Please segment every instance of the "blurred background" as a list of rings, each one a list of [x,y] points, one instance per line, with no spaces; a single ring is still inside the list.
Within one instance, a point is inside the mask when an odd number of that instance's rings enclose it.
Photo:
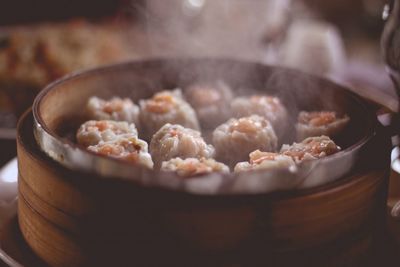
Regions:
[[[15,127],[17,119],[31,104],[35,95],[48,83],[71,72],[101,65],[124,61],[158,57],[187,56],[228,57],[296,68],[332,79],[348,86],[358,93],[393,110],[398,107],[393,89],[382,62],[379,41],[383,27],[382,12],[385,4],[384,0],[329,0],[324,1],[310,0],[167,0],[110,0],[106,1],[46,0],[14,0],[1,2],[0,8],[0,139],[14,140],[15,136]],[[10,141],[9,155],[3,155],[0,164],[16,153]]]

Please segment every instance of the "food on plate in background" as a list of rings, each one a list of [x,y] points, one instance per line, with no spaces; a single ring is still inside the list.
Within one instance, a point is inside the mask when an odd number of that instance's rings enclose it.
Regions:
[[[31,26],[3,28],[0,32],[0,90],[7,92],[7,97],[14,103],[13,108],[17,115],[24,111],[32,102],[33,98],[45,85],[62,76],[77,70],[129,59],[133,57],[132,49],[128,47],[126,41],[117,26],[112,24],[93,24],[83,20],[74,20],[64,23],[41,24]]]

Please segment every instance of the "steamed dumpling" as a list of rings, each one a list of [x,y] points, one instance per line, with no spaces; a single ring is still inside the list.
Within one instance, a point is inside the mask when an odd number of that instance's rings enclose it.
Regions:
[[[191,129],[198,130],[200,129],[199,123],[195,112],[191,106],[182,98],[181,90],[177,89],[172,91],[163,91],[156,94],[150,99],[146,100],[142,100],[139,102],[140,108],[140,117],[141,125],[143,128],[143,134],[149,141],[153,135],[163,126],[168,123],[173,124],[178,124]]]
[[[139,139],[135,136],[123,136],[115,139],[111,141],[106,142],[102,142],[94,146],[90,146],[86,149],[100,155],[108,156],[116,159],[125,161],[130,163],[140,165],[152,169],[154,164],[153,163],[151,156],[148,152],[148,144],[144,141]]]
[[[283,169],[287,169],[291,171],[296,171],[296,165],[293,159],[290,157],[282,154],[269,152],[261,152],[259,149],[250,153],[248,162],[240,162],[234,167],[234,172],[239,172],[255,170],[268,170]]]
[[[78,130],[76,136],[78,144],[82,145],[86,147],[92,145],[96,145],[101,142],[105,142],[115,140],[119,136],[137,136],[138,134],[136,127],[133,123],[121,122],[106,120],[102,120],[98,121],[94,120],[90,120],[82,124]]]
[[[296,125],[296,137],[297,141],[301,141],[309,137],[325,135],[331,137],[336,135],[341,132],[350,120],[348,116],[338,117],[336,112],[325,111],[315,112],[311,112],[301,111],[298,116],[298,121]]]
[[[97,154],[111,157],[116,159],[121,160],[137,165],[143,166],[152,169],[154,165],[151,156],[148,151],[148,146],[146,142],[140,139],[135,136],[128,137],[124,136],[108,142],[103,142],[93,146],[89,146],[87,149]]]
[[[288,113],[285,107],[282,103],[278,97],[263,95],[254,95],[252,96],[238,97],[234,99],[231,105],[233,114],[238,118],[253,115],[258,115],[263,117],[267,119],[272,125],[274,129],[277,136],[281,137],[284,135],[288,125]]]
[[[291,145],[283,145],[281,149],[281,153],[288,156],[292,157],[297,163],[307,160],[313,160],[322,158],[339,152],[341,148],[335,144],[335,142],[326,136],[320,136],[316,137],[310,137],[306,139],[299,143],[294,143]]]
[[[179,157],[183,159],[188,158],[212,158],[215,153],[214,147],[206,143],[202,137],[200,132],[189,128],[186,128],[180,125],[166,124],[153,136],[150,145],[151,154],[156,165],[160,166],[162,161],[167,161],[173,158]]]
[[[106,120],[125,121],[131,123],[133,123],[138,126],[139,124],[139,107],[133,103],[130,99],[126,98],[123,99],[118,97],[114,97],[109,100],[104,100],[98,97],[91,97],[88,101],[86,109],[88,117],[93,120]]]
[[[198,176],[210,173],[229,173],[229,167],[222,163],[218,162],[211,158],[189,158],[183,159],[179,158],[174,158],[167,161],[162,162],[161,170],[166,171],[171,171],[176,172],[178,176],[188,178],[186,177],[191,177]]]
[[[195,110],[202,126],[206,128],[213,128],[227,120],[231,116],[230,108],[230,104],[233,98],[233,94],[231,88],[223,82],[220,81],[215,83],[200,83],[192,85],[185,90],[185,97]]]
[[[276,151],[278,142],[275,132],[270,122],[262,116],[254,115],[249,117],[245,117],[238,119],[230,119],[225,123],[216,128],[213,134],[213,143],[216,149],[217,157],[220,160],[232,166],[238,162],[247,160],[249,153],[257,149],[270,152]]]

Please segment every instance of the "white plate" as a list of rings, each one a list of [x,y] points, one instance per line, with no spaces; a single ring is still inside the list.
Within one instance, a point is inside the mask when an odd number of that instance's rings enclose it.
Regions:
[[[12,218],[16,216],[17,210],[17,195],[18,187],[17,180],[18,174],[17,159],[15,158],[5,165],[0,171],[0,232],[8,230],[5,229],[7,224]],[[5,247],[0,242],[0,259],[5,263],[12,267],[21,267],[22,265],[20,264],[2,249]]]

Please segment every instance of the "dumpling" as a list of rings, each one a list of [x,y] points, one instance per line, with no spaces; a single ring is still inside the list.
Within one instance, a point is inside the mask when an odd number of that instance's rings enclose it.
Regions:
[[[140,119],[144,134],[144,135],[149,141],[153,134],[157,132],[161,127],[168,123],[181,125],[198,131],[200,128],[198,120],[194,110],[182,97],[181,90],[177,89],[173,91],[163,91],[156,94],[150,99],[146,100],[142,100],[139,102],[140,108]]]
[[[150,151],[156,166],[160,166],[162,161],[167,161],[170,159],[178,157],[185,159],[186,158],[211,158],[215,155],[215,150],[213,146],[206,143],[202,137],[200,132],[189,128],[186,128],[180,125],[166,124],[153,136],[150,145]]]
[[[88,101],[86,109],[87,109],[87,114],[90,119],[97,120],[104,120],[127,121],[125,122],[133,123],[138,126],[139,124],[139,107],[133,103],[130,99],[126,98],[123,99],[118,97],[114,97],[109,100],[104,100],[100,98],[96,97],[91,97]]]
[[[213,159],[209,158],[189,158],[183,159],[179,158],[174,158],[167,161],[162,162],[161,170],[165,171],[169,171],[176,172],[178,176],[187,178],[188,177],[192,177],[206,174],[211,173],[229,173],[229,167],[222,163],[218,162]]]
[[[111,157],[131,163],[143,166],[152,169],[154,164],[153,163],[151,156],[148,152],[148,145],[145,141],[141,140],[134,136],[127,137],[123,136],[115,139],[111,141],[106,142],[102,142],[98,144],[93,146],[89,146],[87,149],[97,154]]]
[[[234,172],[239,172],[255,170],[268,170],[283,169],[287,169],[291,171],[295,171],[297,169],[294,160],[289,156],[277,153],[265,152],[261,152],[259,149],[250,153],[249,158],[249,162],[241,162],[237,163],[234,169]]]
[[[322,158],[333,154],[338,152],[342,149],[334,143],[335,142],[326,136],[321,136],[317,137],[310,137],[306,139],[299,143],[294,143],[291,145],[283,145],[281,151],[282,154],[292,157],[297,163],[307,160],[313,160]]]
[[[253,115],[258,115],[264,117],[271,122],[277,136],[282,137],[285,133],[285,131],[288,125],[288,114],[286,109],[278,97],[263,95],[252,95],[254,96],[239,97],[235,98],[232,103],[231,106],[234,116],[238,118]]]
[[[223,82],[220,81],[215,83],[200,83],[192,85],[185,90],[185,97],[195,110],[197,114],[199,120],[202,126],[206,128],[213,128],[227,120],[231,116],[230,108],[230,104],[233,98],[233,94],[231,88]]]
[[[263,117],[256,115],[249,116],[238,119],[231,119],[226,122],[215,129],[213,133],[213,143],[216,149],[217,159],[233,167],[238,162],[247,160],[249,153],[257,149],[270,152],[276,151],[278,141],[274,130],[270,122]]]
[[[349,117],[345,114],[342,118],[337,116],[336,112],[323,111],[317,112],[311,112],[301,111],[298,116],[298,121],[296,125],[296,137],[297,141],[302,141],[308,137],[325,135],[330,137],[334,136],[342,131],[349,121]]]
[[[105,120],[95,121],[97,120],[91,120],[82,124],[78,130],[76,136],[78,144],[82,145],[86,147],[92,145],[96,145],[101,142],[105,142],[115,140],[119,136],[137,136],[138,134],[137,130],[134,124],[130,124],[126,122],[121,122]]]

